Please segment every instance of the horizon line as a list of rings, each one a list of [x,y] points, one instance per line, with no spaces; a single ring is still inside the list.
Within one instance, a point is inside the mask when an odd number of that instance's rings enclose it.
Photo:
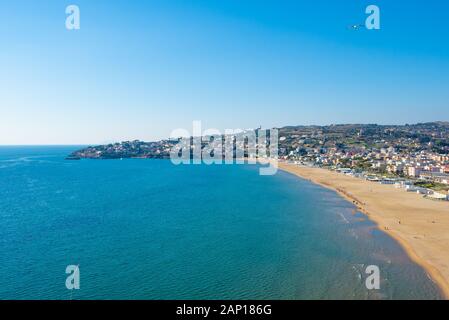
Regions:
[[[131,141],[154,142],[168,139],[170,138],[159,138],[161,139],[149,140],[133,139],[129,140],[123,139],[112,142],[85,143],[32,143],[18,144],[14,143],[10,144],[0,144],[0,147],[13,147],[52,146],[91,146],[112,144],[120,142]],[[269,128],[274,128],[279,129],[293,127],[323,127],[345,125],[366,125],[389,126],[402,126],[423,124],[440,123],[449,124],[449,120],[435,120],[433,121],[420,122],[412,123],[390,124],[368,123],[334,123],[322,125],[312,124],[307,124],[285,125],[281,127],[272,126]],[[249,128],[245,130],[250,130]]]

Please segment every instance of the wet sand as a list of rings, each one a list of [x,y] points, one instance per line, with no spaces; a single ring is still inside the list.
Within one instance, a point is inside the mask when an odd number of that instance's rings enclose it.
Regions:
[[[286,171],[320,185],[334,190],[351,202],[362,212],[377,224],[379,228],[398,241],[413,261],[423,267],[441,289],[445,297],[449,300],[449,202],[425,199],[420,195],[396,188],[392,185],[385,185],[356,178],[324,169],[299,166],[285,163],[279,163],[279,169]]]

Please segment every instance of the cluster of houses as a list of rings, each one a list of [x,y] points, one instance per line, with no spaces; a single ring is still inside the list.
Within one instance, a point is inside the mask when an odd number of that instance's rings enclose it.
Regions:
[[[339,150],[336,148],[320,148],[308,149],[306,153],[299,155],[295,152],[288,154],[283,159],[303,164],[331,168],[345,174],[375,182],[383,184],[390,184],[409,192],[415,192],[430,198],[445,200],[449,200],[448,192],[443,189],[449,190],[449,155],[443,155],[434,153],[424,150],[413,152],[397,151],[394,147],[390,146],[385,148],[369,150],[365,149]],[[434,184],[448,185],[448,188],[439,188],[443,191],[437,191],[420,186],[427,183]]]
[[[425,151],[421,151],[414,154],[407,154],[403,155],[399,154],[392,154],[385,162],[386,168],[388,172],[396,174],[403,174],[410,177],[433,181],[445,184],[449,184],[449,155],[445,155],[433,154]]]
[[[167,140],[163,140],[156,142],[145,142],[137,140],[132,141],[126,141],[119,143],[95,146],[91,146],[75,152],[69,156],[73,158],[104,158],[108,159],[113,158],[169,158],[171,147],[178,141]]]
[[[407,192],[411,192],[423,195],[425,197],[430,199],[441,200],[449,201],[449,194],[442,191],[438,192],[428,188],[417,186],[414,181],[407,179],[398,177],[394,178],[383,177],[378,175],[364,172],[357,172],[353,169],[349,168],[337,168],[336,171],[341,173],[347,175],[366,180],[372,182],[387,185],[393,185],[399,189],[403,189]]]
[[[404,153],[396,152],[392,146],[387,149],[383,148],[377,151],[367,151],[363,149],[359,150],[355,149],[347,151],[338,151],[335,147],[328,150],[324,148],[319,148],[308,150],[306,155],[298,156],[292,151],[285,159],[308,160],[318,165],[331,166],[338,166],[345,164],[351,167],[356,167],[361,163],[367,163],[369,167],[390,173],[418,178],[419,177],[429,179],[448,184],[449,172],[449,155],[445,155],[433,154],[426,151],[422,151],[414,153]]]

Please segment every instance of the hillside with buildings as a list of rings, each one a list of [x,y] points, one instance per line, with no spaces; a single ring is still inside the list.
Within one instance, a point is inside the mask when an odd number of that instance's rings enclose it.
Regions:
[[[279,157],[287,161],[299,164],[326,168],[385,184],[394,184],[407,190],[446,199],[449,188],[449,122],[435,122],[411,125],[393,126],[371,125],[335,125],[320,127],[306,127],[302,126],[281,128],[279,135]]]
[[[289,126],[278,129],[278,156],[282,160],[304,165],[322,167],[357,175],[363,174],[374,179],[380,179],[407,178],[414,182],[415,187],[428,188],[438,191],[447,192],[449,188],[449,122],[433,122],[408,125],[347,124],[323,126]],[[93,146],[72,153],[67,159],[92,158],[96,159],[145,158],[168,159],[170,155],[170,150],[180,141],[167,139],[155,142],[145,142],[137,140],[105,145]],[[248,133],[244,132],[238,137],[234,137],[234,149],[245,150],[245,156],[256,156],[246,147],[247,140],[240,138]],[[206,146],[219,148],[224,146],[225,137],[211,141],[210,137],[202,137],[202,149]],[[257,135],[261,128],[251,131]]]

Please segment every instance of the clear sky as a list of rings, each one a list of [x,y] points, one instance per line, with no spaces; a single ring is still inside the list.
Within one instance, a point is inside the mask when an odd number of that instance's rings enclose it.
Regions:
[[[356,123],[400,124],[449,119],[449,0],[410,1],[398,0],[317,0],[311,1],[253,0],[159,0],[155,1],[89,0],[28,0],[0,1],[0,144],[92,144],[131,139],[151,140],[168,137],[171,131],[177,128],[191,129],[193,120],[201,120],[204,128],[232,129],[307,124]],[[381,13],[381,30],[351,30],[348,25],[363,24],[366,18],[365,9],[370,3],[379,6]],[[65,28],[65,7],[71,4],[79,5],[81,13],[81,30],[70,31]]]

